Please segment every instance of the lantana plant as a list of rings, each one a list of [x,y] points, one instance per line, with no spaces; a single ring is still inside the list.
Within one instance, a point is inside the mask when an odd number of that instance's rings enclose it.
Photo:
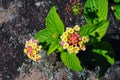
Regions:
[[[84,10],[85,18],[88,23],[80,27],[78,26],[80,25],[76,25],[73,27],[67,27],[65,30],[65,27],[57,12],[56,11],[56,7],[54,6],[51,8],[46,18],[46,23],[45,21],[46,28],[37,32],[37,33],[34,38],[39,41],[37,41],[33,40],[28,41],[26,44],[24,52],[27,53],[28,57],[30,57],[32,60],[37,60],[36,58],[34,59],[33,56],[31,58],[31,54],[34,55],[38,55],[38,51],[39,50],[41,49],[41,46],[36,46],[35,48],[33,47],[34,41],[35,41],[35,45],[37,45],[37,43],[41,44],[45,44],[43,46],[43,50],[45,46],[50,48],[47,48],[48,52],[46,53],[49,55],[56,51],[56,53],[60,53],[60,57],[63,63],[69,68],[76,71],[82,71],[83,69],[83,64],[82,66],[80,57],[77,56],[77,54],[82,54],[86,53],[87,49],[87,46],[91,46],[92,47],[91,51],[87,51],[90,52],[92,52],[93,57],[92,60],[96,61],[97,64],[104,68],[106,66],[101,64],[105,63],[100,60],[104,60],[107,62],[111,65],[114,64],[114,52],[111,46],[108,42],[100,40],[104,37],[104,36],[107,30],[109,23],[109,22],[106,18],[107,13],[108,11],[101,5],[105,5],[105,8],[108,6],[104,4],[108,4],[108,0],[104,0],[106,1],[104,2],[101,0],[87,0],[85,6]],[[96,15],[98,16],[94,18],[90,15]],[[95,14],[93,9],[97,10],[96,11]],[[28,45],[28,42],[30,42],[30,45]],[[39,47],[39,49],[37,51],[37,47]],[[104,12],[104,15],[101,13]],[[41,57],[39,55],[39,57],[38,59]],[[30,51],[29,49],[30,46]],[[32,53],[31,51],[32,48]],[[100,69],[103,70],[105,69]],[[102,59],[101,57],[102,55]],[[84,59],[86,59],[85,57]],[[91,3],[93,4],[90,4]]]
[[[46,28],[42,30],[41,30],[35,35],[35,39],[36,39],[42,44],[47,44],[48,50],[48,55],[52,54],[55,51],[60,52],[60,56],[62,61],[67,67],[76,71],[82,71],[83,69],[80,59],[77,55],[77,53],[81,54],[85,51],[87,50],[87,46],[91,46],[90,45],[93,47],[93,51],[92,49],[93,54],[95,54],[103,56],[110,64],[114,64],[114,57],[109,55],[109,54],[113,54],[112,48],[111,47],[109,43],[105,42],[101,42],[101,40],[105,34],[107,30],[109,22],[110,21],[99,19],[101,20],[93,24],[89,23],[80,27],[78,26],[80,25],[76,25],[72,28],[73,27],[68,27],[65,29],[64,29],[65,27],[59,16],[56,11],[56,7],[54,5],[50,10],[46,18]],[[94,57],[92,58],[98,60],[100,58]],[[103,46],[104,48],[104,49],[100,47]],[[89,19],[88,17],[85,19]],[[94,19],[93,20],[94,22]]]
[[[39,51],[41,50],[42,46],[38,46],[38,40],[34,40],[32,37],[30,40],[26,41],[25,47],[24,50],[24,54],[25,52],[28,57],[29,58],[33,60],[34,61],[40,60],[41,56],[40,57]]]
[[[64,32],[60,38],[62,39],[61,44],[64,50],[65,48],[69,54],[70,52],[70,54],[73,53],[78,53],[79,51],[80,50],[85,51],[86,50],[85,43],[89,42],[88,41],[88,37],[86,36],[81,37],[79,33],[78,32],[80,29],[81,28],[77,25],[76,24],[74,28],[71,28],[67,27],[65,32]]]

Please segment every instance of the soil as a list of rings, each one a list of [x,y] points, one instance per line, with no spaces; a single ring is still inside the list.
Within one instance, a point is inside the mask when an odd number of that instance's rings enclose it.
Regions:
[[[86,23],[82,14],[83,10],[79,15],[74,15],[71,11],[67,13],[65,9],[66,5],[69,4],[69,0],[25,0],[1,0],[0,3],[0,47],[0,80],[15,80],[13,79],[19,80],[18,78],[16,79],[20,74],[18,70],[18,68],[22,66],[24,62],[26,63],[27,56],[23,52],[25,41],[29,39],[35,35],[35,33],[44,28],[45,28],[45,19],[47,15],[48,12],[53,5],[56,5],[57,7],[58,15],[59,13],[60,17],[65,25],[65,27],[70,26],[75,26],[73,25],[78,24],[81,26]],[[109,0],[109,11],[108,18],[110,22],[109,28],[105,36],[106,39],[107,37],[112,46],[115,51],[116,55],[116,61],[120,61],[119,47],[117,47],[120,41],[120,21],[116,20],[116,19],[113,14],[113,13],[110,8],[114,3]],[[52,65],[55,69],[54,71],[53,69],[50,71],[54,72],[54,79],[52,80],[70,80],[70,78],[68,78],[69,74],[67,77],[62,74],[63,78],[57,78],[57,76],[61,76],[62,73],[66,75],[66,74],[70,73],[75,77],[71,77],[74,79],[72,80],[86,80],[84,79],[79,77],[78,74],[78,73],[71,71],[67,70],[65,66],[58,60],[58,63],[53,61],[56,61],[52,59],[52,58],[57,55],[51,55],[53,56],[47,59],[51,62],[45,63],[47,64],[53,62]],[[85,0],[80,0],[82,6],[84,6]],[[112,67],[112,68],[113,72],[118,70],[113,69],[117,67]],[[93,71],[92,70],[92,75],[96,73],[98,73]],[[49,78],[45,79],[39,79],[42,80],[49,80]],[[27,80],[32,80],[30,79],[24,79]],[[111,80],[116,80],[114,79],[108,79]],[[116,65],[119,67],[120,67],[120,65]],[[44,77],[46,74],[45,72]],[[108,74],[109,76],[109,73],[105,73]],[[119,80],[120,78],[116,79]],[[92,80],[94,78],[90,79]],[[33,76],[35,75],[34,73]],[[116,75],[119,76],[120,76],[120,75]]]

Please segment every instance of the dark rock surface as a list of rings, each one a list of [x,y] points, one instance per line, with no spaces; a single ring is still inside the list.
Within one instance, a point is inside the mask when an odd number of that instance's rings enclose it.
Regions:
[[[20,0],[16,1],[8,0],[2,0],[1,3],[1,7],[5,8],[0,13],[4,15],[0,15],[0,49],[0,73],[3,80],[13,80],[15,76],[16,76],[18,72],[17,73],[17,68],[22,65],[23,62],[25,58],[23,51],[25,41],[30,38],[34,36],[36,32],[37,31],[38,31],[44,27],[45,18],[47,14],[49,8],[46,7],[50,6],[44,1],[43,2],[39,7],[35,6],[35,1],[33,0]]]
[[[72,12],[66,13],[65,8],[69,0],[25,0],[1,0],[0,3],[0,80],[13,80],[19,75],[18,68],[22,66],[23,62],[26,62],[27,57],[24,54],[23,50],[25,41],[29,39],[34,36],[36,32],[45,27],[45,18],[49,10],[54,4],[57,5],[58,11],[59,14],[66,27],[71,26],[75,26],[73,25],[78,24],[81,26],[86,23],[84,19],[83,15],[79,14],[80,15],[73,15],[73,13]],[[64,66],[59,60],[57,61],[53,60],[56,55],[50,55],[52,56],[47,58],[50,60],[47,60],[45,64],[50,64],[47,70],[49,70],[52,72],[44,73],[42,70],[41,73],[43,72],[43,76],[46,76],[47,74],[48,78],[46,79],[42,79],[42,78],[39,80],[48,80],[50,79],[49,74],[49,73],[54,77],[50,80],[85,80],[87,79],[87,77],[93,78],[90,80],[95,79],[95,78],[97,71],[96,72],[94,71],[84,70],[83,73],[78,73],[71,71]],[[108,18],[110,22],[109,28],[107,33],[106,36],[109,40],[113,47],[117,55],[116,60],[120,60],[119,49],[120,48],[115,46],[119,44],[118,43],[120,38],[120,21],[116,20],[114,16],[112,11],[110,10],[110,6],[114,4],[113,3],[109,2],[109,13]],[[83,6],[85,2],[84,0],[80,0],[82,5]],[[117,72],[116,68],[117,70],[119,66],[119,64],[118,67],[112,67],[116,69],[111,69]],[[42,65],[42,64],[40,65],[44,67],[46,67]],[[118,75],[117,73],[115,76]],[[109,74],[112,75],[112,74],[113,73]],[[113,78],[109,79],[112,80],[112,79]],[[54,74],[51,73],[53,72]],[[90,74],[91,72],[91,76]]]
[[[102,80],[120,80],[120,62],[119,61],[117,62],[110,68],[108,70],[105,74],[101,79]]]

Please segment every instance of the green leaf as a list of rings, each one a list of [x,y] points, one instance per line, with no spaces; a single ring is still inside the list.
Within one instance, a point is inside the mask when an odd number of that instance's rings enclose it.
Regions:
[[[114,0],[114,2],[119,3],[120,1],[120,0]]]
[[[59,52],[63,52],[64,50],[62,45],[60,45],[58,49]]]
[[[86,20],[89,24],[92,24],[97,22],[98,15],[97,14],[98,11],[97,6],[97,1],[95,0],[87,0],[84,7],[84,16]]]
[[[81,28],[79,32],[81,36],[89,36],[92,35],[92,36],[96,36],[96,39],[98,39],[100,41],[101,38],[105,35],[106,32],[108,27],[108,28],[109,22],[105,20],[105,21],[102,21],[98,23],[93,25],[93,24],[88,24],[81,27]],[[97,35],[97,36],[96,35]]]
[[[45,42],[45,40],[48,44],[54,41],[53,37],[52,39],[52,34],[50,33],[49,32],[47,29],[42,29],[44,30],[39,30],[41,31],[37,32],[34,38],[38,40],[40,41],[38,42]]]
[[[105,42],[100,42],[95,44],[93,51],[95,54],[98,54],[104,57],[111,65],[114,64],[115,61],[114,60],[115,57],[114,52],[112,47],[109,43],[104,41]]]
[[[114,64],[115,61],[114,60],[115,57],[114,52],[111,45],[107,42],[105,41],[97,43],[94,45],[93,53],[94,52],[93,56],[94,54],[94,58],[98,66],[100,66],[100,72],[99,77],[103,76],[104,74],[111,65]]]
[[[71,54],[70,54],[67,52],[62,52],[61,55],[61,59],[66,66],[71,69],[77,71],[82,71],[82,65],[81,67],[80,62],[78,58],[75,53]]]
[[[64,25],[56,11],[56,7],[54,5],[50,10],[46,18],[46,26],[49,31],[49,32],[54,33],[62,34],[64,31]]]
[[[115,10],[114,14],[117,19],[120,20],[120,5],[115,5]]]
[[[108,10],[108,0],[97,0],[98,2],[98,11],[97,16],[98,14],[98,19],[99,21],[106,20],[107,20]]]
[[[108,9],[108,0],[87,0],[85,4],[84,10],[84,14],[86,21],[90,24],[95,24],[100,21],[105,20],[107,19]]]
[[[52,42],[50,46],[48,51],[48,55],[49,55],[55,51],[55,50],[59,48],[60,44],[59,41],[55,41],[53,42]]]

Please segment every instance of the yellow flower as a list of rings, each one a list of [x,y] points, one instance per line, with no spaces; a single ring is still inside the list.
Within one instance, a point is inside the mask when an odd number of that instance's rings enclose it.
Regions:
[[[36,52],[38,51],[34,50],[32,51],[33,55],[36,55],[38,53]]]
[[[66,29],[66,32],[69,32],[70,28],[68,26]]]
[[[39,60],[41,57],[38,53],[36,56],[36,60]]]
[[[74,32],[74,29],[70,28],[68,32],[71,34]]]
[[[69,54],[73,53],[73,50],[69,49],[67,49],[68,53],[71,53]]]
[[[74,47],[74,52],[77,53],[78,53],[80,49],[78,48],[80,47]]]
[[[32,46],[32,42],[30,40],[28,43],[28,46]]]
[[[68,39],[66,38],[62,38],[63,43],[64,42],[67,42]]]
[[[63,41],[64,38],[67,38],[67,36],[63,35],[60,37]]]
[[[83,41],[80,41],[78,43],[80,47],[83,43]]]
[[[31,58],[31,55],[29,54],[27,54],[28,58],[32,59]]]
[[[36,49],[37,51],[41,50],[42,46],[37,46]]]
[[[79,25],[75,25],[75,27],[73,29],[76,31],[80,30],[80,29]]]
[[[24,52],[25,53],[27,53],[27,49],[25,47]]]
[[[31,57],[32,60],[35,61],[36,61],[36,58],[35,57]]]
[[[33,43],[31,47],[34,49],[36,49],[37,45],[38,44]]]
[[[74,31],[74,29],[67,27],[66,30],[66,32],[70,33],[71,35]]]
[[[89,41],[88,37],[84,36],[83,35],[82,40],[85,44],[86,43]]]
[[[70,54],[73,53],[74,48],[72,44],[71,46],[69,46],[67,50]]]
[[[63,35],[65,37],[69,36],[68,35],[68,32],[64,32]]]
[[[38,54],[37,54],[32,57],[30,58],[34,61],[36,61],[40,59],[42,57]]]
[[[63,35],[59,37],[62,39],[65,37]]]
[[[70,55],[72,52],[72,50],[68,48],[67,50]]]
[[[114,11],[115,9],[115,7],[113,6],[111,6],[111,10]]]
[[[85,51],[86,49],[87,48],[83,45],[84,46],[80,46],[80,50]]]
[[[64,43],[63,48],[63,49],[67,49],[69,46],[69,44],[68,43]]]
[[[72,44],[71,46],[68,47],[73,50],[74,48]]]

